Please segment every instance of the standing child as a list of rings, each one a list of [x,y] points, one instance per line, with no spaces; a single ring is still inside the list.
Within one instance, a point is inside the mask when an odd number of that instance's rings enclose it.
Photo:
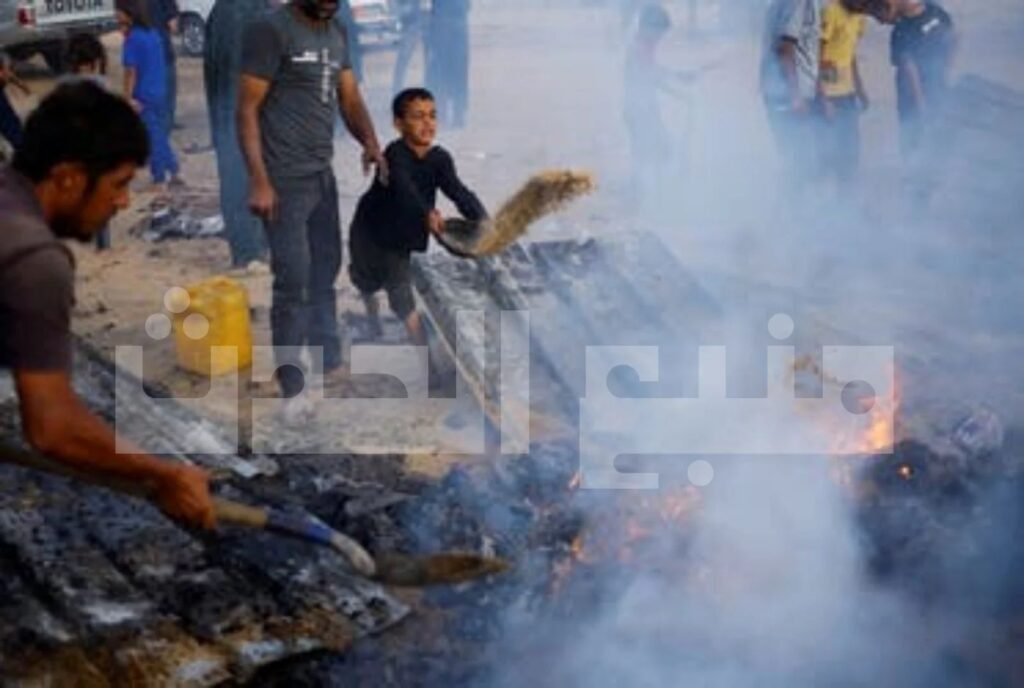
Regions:
[[[107,58],[106,51],[99,39],[91,33],[79,33],[73,35],[69,38],[65,63],[73,75],[78,78],[92,80],[104,88],[109,87],[106,80],[107,64]],[[96,250],[102,251],[110,248],[110,230],[107,224],[96,236],[95,240]]]
[[[168,184],[172,186],[182,186],[177,159],[171,147],[168,129],[166,125],[168,114],[166,60],[163,43],[159,32],[152,27],[145,10],[138,0],[117,0],[117,21],[125,37],[122,53],[122,63],[124,67],[124,95],[139,113],[149,135],[151,148],[150,167],[153,185],[157,191],[166,192]]]
[[[76,33],[69,38],[65,62],[71,73],[77,77],[92,80],[104,87],[108,86],[106,77],[107,71],[107,52],[97,36],[90,33]]]
[[[884,0],[881,20],[893,24],[890,47],[892,64],[895,70],[897,104],[901,133],[901,144],[905,157],[912,160],[920,148],[923,133],[945,100],[956,42],[954,26],[951,16],[936,3],[917,0]]]
[[[7,53],[0,51],[0,136],[6,139],[12,148],[16,149],[20,146],[22,134],[22,126],[21,121],[7,97],[6,90],[8,85],[16,87],[26,95],[30,94],[29,88],[15,75],[13,68],[13,61]]]
[[[866,29],[866,18],[862,10],[862,0],[831,0],[823,7],[821,46],[818,89],[818,109],[821,117],[820,162],[824,176],[834,178],[842,185],[852,183],[859,165],[860,146],[859,125],[860,113],[868,107],[868,100],[860,74],[857,53],[858,47]]]
[[[386,185],[378,177],[360,200],[350,230],[351,280],[361,293],[376,333],[380,331],[376,293],[383,288],[387,293],[391,310],[404,322],[411,340],[418,345],[426,345],[426,336],[414,304],[409,267],[411,253],[426,251],[430,233],[440,234],[444,227],[443,217],[435,208],[436,194],[439,189],[451,200],[466,219],[476,221],[486,218],[486,210],[475,194],[466,187],[459,178],[451,155],[435,143],[437,112],[433,95],[424,88],[405,89],[395,97],[392,107],[395,126],[401,137],[386,148],[385,155],[388,165],[388,177]]]

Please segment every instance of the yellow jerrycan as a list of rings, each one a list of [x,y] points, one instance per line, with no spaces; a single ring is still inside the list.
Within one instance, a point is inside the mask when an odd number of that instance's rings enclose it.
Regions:
[[[236,281],[224,276],[216,276],[177,291],[179,303],[175,304],[174,333],[178,367],[205,376],[221,376],[252,365],[252,340],[248,294],[245,287]],[[218,349],[214,347],[228,347],[228,349]]]

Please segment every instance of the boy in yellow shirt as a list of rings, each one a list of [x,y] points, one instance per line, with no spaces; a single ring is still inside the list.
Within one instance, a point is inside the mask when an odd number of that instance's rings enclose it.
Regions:
[[[827,177],[834,177],[841,183],[850,181],[855,177],[859,162],[860,143],[859,136],[859,115],[869,104],[858,69],[857,50],[866,28],[865,1],[861,0],[829,0],[823,8],[818,94],[819,111],[822,119],[820,149],[822,172]]]

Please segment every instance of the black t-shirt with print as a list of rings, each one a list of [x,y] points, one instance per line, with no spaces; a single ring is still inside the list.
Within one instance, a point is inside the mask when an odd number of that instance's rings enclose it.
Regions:
[[[904,66],[913,65],[919,73],[925,102],[929,107],[941,104],[947,89],[947,77],[954,46],[954,28],[950,15],[940,7],[932,3],[926,3],[925,10],[919,16],[902,18],[894,26],[891,37],[891,61],[896,70],[896,87],[899,113],[903,118],[917,114]]]

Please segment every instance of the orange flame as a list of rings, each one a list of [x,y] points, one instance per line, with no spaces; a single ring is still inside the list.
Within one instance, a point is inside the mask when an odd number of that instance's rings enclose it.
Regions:
[[[887,396],[878,395],[860,400],[864,410],[865,420],[862,431],[851,437],[832,428],[823,428],[832,433],[833,451],[838,454],[874,454],[891,451],[896,441],[895,421],[900,403],[899,380],[895,371],[890,371],[893,382],[891,394]],[[806,372],[821,378],[823,384],[841,389],[846,386],[846,382],[826,375],[817,363],[808,357],[804,357],[797,360],[794,365],[794,372]]]

